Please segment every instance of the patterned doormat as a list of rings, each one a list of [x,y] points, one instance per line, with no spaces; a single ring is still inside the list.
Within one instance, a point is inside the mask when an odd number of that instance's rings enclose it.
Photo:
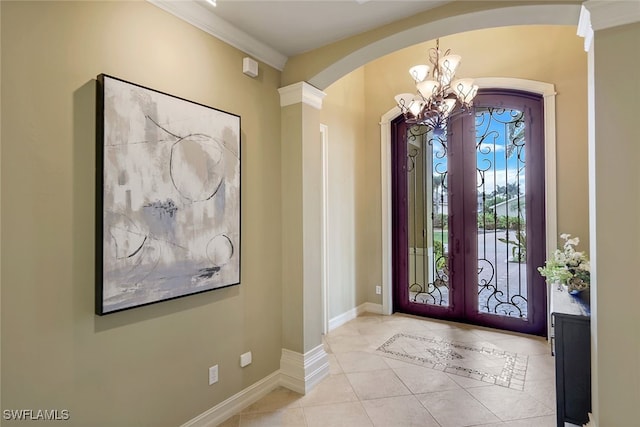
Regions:
[[[384,356],[457,375],[517,390],[523,390],[528,361],[528,356],[492,348],[478,347],[472,345],[447,341],[439,339],[400,333],[393,336],[376,350]]]

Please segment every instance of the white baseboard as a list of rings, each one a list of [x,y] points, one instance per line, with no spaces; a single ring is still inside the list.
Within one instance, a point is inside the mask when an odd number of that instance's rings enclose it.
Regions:
[[[208,410],[182,425],[181,427],[214,427],[251,405],[279,386],[284,387],[304,395],[329,374],[329,366],[328,357],[322,344],[315,348],[304,354],[286,349],[282,349],[280,369]],[[334,329],[366,312],[382,314],[382,305],[374,303],[367,302],[330,320],[329,324],[330,330]]]
[[[354,319],[363,313],[368,312],[368,313],[381,314],[383,313],[382,306],[381,304],[366,302],[352,309],[333,318],[329,322],[329,331],[333,330]]]
[[[281,375],[280,384],[285,387],[298,393],[305,394],[311,390],[316,385],[329,374],[329,366],[328,357],[322,344],[304,354],[303,354],[286,349],[282,349],[280,365],[280,373]]]
[[[333,330],[355,318],[359,315],[358,310],[359,307],[355,307],[329,320],[329,331]]]
[[[361,314],[362,312],[366,312],[376,314],[383,314],[383,309],[382,304],[368,302],[363,304],[359,307],[363,307],[363,311],[358,313]]]
[[[208,410],[182,425],[181,427],[214,427],[251,405],[279,386],[284,387],[304,395],[329,374],[329,366],[328,357],[322,344],[304,354],[285,349],[282,349],[281,365],[280,369]]]
[[[247,407],[259,400],[280,385],[281,374],[279,370],[266,377],[215,406],[182,425],[181,427],[213,427],[218,425]]]

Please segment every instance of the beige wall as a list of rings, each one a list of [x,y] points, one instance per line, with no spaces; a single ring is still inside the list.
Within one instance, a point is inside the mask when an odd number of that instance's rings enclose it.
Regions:
[[[260,77],[251,80],[240,72],[244,54],[145,2],[2,2],[1,7],[2,91],[2,210],[2,409],[69,409],[74,426],[177,426],[277,370],[282,345],[280,139],[279,72],[260,64]],[[242,285],[100,317],[94,315],[94,236],[95,76],[102,72],[242,116]],[[207,368],[218,363],[220,383],[207,386]],[[241,370],[238,355],[251,349],[254,363]]]
[[[640,151],[637,119],[640,108],[640,81],[636,70],[640,67],[640,57],[637,53],[640,39],[640,22],[596,32],[594,41],[595,103],[595,211],[592,217],[592,225],[595,229],[595,254],[597,265],[592,292],[598,302],[592,306],[592,348],[594,380],[594,402],[598,427],[637,425],[640,398],[640,335],[638,331],[640,312],[637,307],[640,295],[637,277],[637,265],[640,258],[640,224],[638,220],[640,211]]]
[[[553,83],[557,91],[556,104],[557,136],[558,232],[581,236],[581,248],[588,249],[588,229],[587,108],[586,80],[587,76],[587,58],[582,46],[582,39],[576,36],[575,26],[520,26],[473,31],[440,38],[440,46],[462,56],[462,63],[457,74],[466,77],[511,77]],[[380,169],[380,117],[394,106],[393,96],[399,93],[415,91],[407,69],[412,65],[425,62],[428,48],[435,46],[435,40],[401,50],[365,65],[366,126],[364,147],[366,170],[367,191],[364,209],[368,214],[359,218],[366,223],[360,226],[371,233],[365,237],[368,268],[363,272],[368,301],[380,303],[382,299],[373,292],[381,279],[381,237],[379,233],[381,220]]]
[[[363,272],[367,270],[364,264],[364,245],[363,236],[366,230],[361,227],[364,223],[361,219],[369,214],[363,211],[363,201],[368,189],[373,186],[364,180],[365,160],[369,154],[364,152],[366,146],[364,133],[365,127],[364,116],[365,110],[364,67],[354,71],[327,88],[321,112],[321,122],[328,126],[328,212],[327,225],[328,283],[329,319],[333,318],[350,310],[367,301],[364,289]]]

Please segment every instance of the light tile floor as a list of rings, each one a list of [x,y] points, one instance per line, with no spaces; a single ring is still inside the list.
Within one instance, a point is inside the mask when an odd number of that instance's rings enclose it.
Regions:
[[[324,339],[325,349],[329,355],[330,375],[305,396],[279,387],[220,426],[227,427],[279,426],[330,427],[337,426],[352,427],[366,426],[395,427],[423,426],[428,427],[496,426],[509,427],[552,427],[556,425],[555,411],[554,363],[546,339],[455,323],[395,314],[391,316],[365,314],[330,332]],[[426,336],[476,347],[495,348],[528,356],[524,390],[518,390],[488,383],[387,357],[375,350],[397,333]]]

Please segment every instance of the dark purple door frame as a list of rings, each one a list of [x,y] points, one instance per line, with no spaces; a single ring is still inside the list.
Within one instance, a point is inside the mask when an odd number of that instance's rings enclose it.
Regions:
[[[540,95],[517,91],[488,89],[480,91],[474,102],[476,106],[513,108],[525,112],[525,154],[527,161],[525,187],[527,249],[527,264],[528,312],[526,320],[480,313],[478,309],[477,283],[478,279],[477,228],[476,153],[475,115],[461,114],[450,120],[448,129],[449,235],[450,305],[445,307],[410,302],[408,284],[408,199],[406,125],[401,117],[392,122],[392,246],[394,311],[464,322],[544,336],[547,331],[546,284],[534,267],[545,264],[545,181],[544,124],[543,101]]]

